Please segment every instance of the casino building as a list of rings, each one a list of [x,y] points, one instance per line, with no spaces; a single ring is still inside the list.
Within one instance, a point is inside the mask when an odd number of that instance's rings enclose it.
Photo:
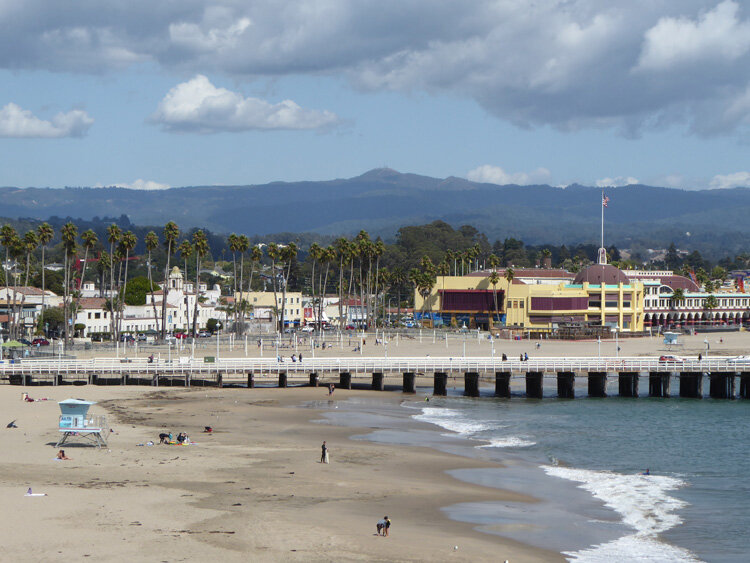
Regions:
[[[415,291],[415,318],[422,320],[424,326],[448,326],[486,329],[493,328],[515,329],[522,332],[545,333],[555,332],[562,324],[581,323],[605,326],[621,332],[639,332],[644,330],[644,282],[639,279],[631,279],[624,272],[600,259],[601,263],[593,265],[574,275],[564,270],[544,269],[516,269],[510,284],[505,277],[506,270],[498,270],[499,282],[493,287],[490,281],[491,271],[475,272],[465,276],[439,276],[429,296],[424,301],[419,293]]]

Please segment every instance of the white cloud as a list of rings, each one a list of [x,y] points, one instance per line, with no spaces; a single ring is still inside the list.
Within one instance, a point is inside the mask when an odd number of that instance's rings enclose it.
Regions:
[[[528,173],[524,172],[508,173],[501,167],[490,165],[482,165],[468,172],[467,179],[477,182],[504,185],[512,184],[521,185],[540,184],[548,182],[551,175],[549,170],[541,167]]]
[[[24,109],[13,103],[9,103],[0,110],[0,137],[27,138],[46,138],[83,137],[94,121],[84,110],[72,110],[66,113],[60,112],[50,120],[43,120],[37,117],[30,111]]]
[[[493,115],[523,127],[551,126],[558,129],[613,128],[635,135],[646,128],[680,124],[703,136],[747,131],[750,126],[750,109],[747,102],[750,71],[750,17],[747,0],[631,0],[625,3],[596,0],[476,0],[467,3],[444,0],[291,0],[281,3],[274,0],[183,0],[177,3],[148,0],[110,0],[104,3],[25,0],[21,2],[0,2],[0,69],[37,69],[72,72],[105,72],[147,62],[166,71],[223,73],[240,81],[258,77],[323,76],[348,79],[356,89],[446,94],[472,99]],[[191,130],[213,130],[202,122]],[[261,108],[258,113],[267,114],[274,110]]]
[[[626,177],[622,176],[618,176],[613,178],[607,177],[597,180],[595,184],[598,187],[617,187],[629,185],[639,184],[639,180],[636,178],[628,176]]]
[[[737,187],[750,187],[750,172],[744,171],[723,175],[715,175],[710,182],[710,187],[713,189],[719,189]]]
[[[750,21],[740,21],[737,16],[740,7],[734,0],[726,0],[718,4],[715,8],[700,15],[696,21],[686,17],[664,17],[646,32],[644,44],[638,65],[640,69],[655,70],[670,69],[676,65],[693,62],[697,60],[709,61],[714,60],[735,60],[750,51]]]
[[[241,94],[222,88],[216,88],[204,75],[198,75],[189,81],[177,85],[168,92],[152,117],[153,121],[160,124],[168,131],[207,133],[278,129],[315,129],[334,124],[339,120],[336,115],[328,111],[306,110],[290,100],[274,104],[255,98],[245,98]]]

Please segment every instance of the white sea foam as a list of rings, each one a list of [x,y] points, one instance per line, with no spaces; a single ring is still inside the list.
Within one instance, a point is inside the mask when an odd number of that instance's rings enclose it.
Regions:
[[[489,422],[472,420],[464,416],[460,411],[447,408],[438,408],[424,407],[421,414],[412,416],[416,420],[431,423],[453,432],[464,436],[473,434],[496,427],[496,426]]]
[[[623,522],[635,530],[634,534],[624,536],[614,541],[575,552],[566,553],[570,561],[589,563],[620,561],[637,561],[658,562],[677,561],[692,562],[699,561],[688,551],[662,542],[657,539],[657,535],[683,522],[675,512],[688,504],[668,495],[668,492],[685,485],[684,481],[673,477],[653,475],[628,475],[611,472],[579,469],[556,466],[542,466],[547,474],[580,483],[579,487],[588,491],[622,516]]]
[[[476,446],[478,448],[516,448],[529,447],[534,445],[537,443],[517,436],[508,436],[503,438],[497,438],[489,439],[490,444],[487,444]]]

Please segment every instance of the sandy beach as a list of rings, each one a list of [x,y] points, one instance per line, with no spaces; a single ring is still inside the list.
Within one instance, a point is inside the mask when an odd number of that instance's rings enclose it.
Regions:
[[[0,500],[4,507],[3,559],[15,561],[58,561],[87,558],[98,561],[503,561],[562,561],[561,555],[475,531],[471,525],[449,520],[439,508],[455,503],[483,500],[535,502],[533,498],[462,482],[447,475],[446,470],[493,465],[420,447],[382,445],[348,437],[363,430],[315,423],[320,417],[314,409],[298,407],[305,401],[328,399],[322,388],[268,389],[168,389],[121,387],[0,387],[0,402],[7,421],[16,420],[17,428],[2,428],[4,457],[0,465]],[[108,413],[112,430],[107,449],[65,445],[69,461],[55,461],[59,408],[56,401],[74,397],[97,401],[91,413]],[[186,431],[195,446],[158,446],[158,433]],[[389,538],[376,536],[375,523],[386,514],[394,521]],[[320,445],[325,439],[331,451],[331,464],[320,464]],[[337,391],[335,400],[368,395],[366,391]],[[380,400],[401,401],[401,393],[378,393]],[[21,401],[21,392],[50,400],[30,403]],[[28,486],[45,497],[24,497]],[[206,424],[215,428],[212,434],[201,433]],[[141,446],[152,439],[157,446]]]

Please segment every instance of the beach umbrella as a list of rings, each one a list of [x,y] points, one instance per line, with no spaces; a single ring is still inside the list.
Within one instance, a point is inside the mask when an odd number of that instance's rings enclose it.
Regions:
[[[25,346],[24,344],[16,340],[12,340],[4,343],[2,345],[3,348],[20,348]]]

